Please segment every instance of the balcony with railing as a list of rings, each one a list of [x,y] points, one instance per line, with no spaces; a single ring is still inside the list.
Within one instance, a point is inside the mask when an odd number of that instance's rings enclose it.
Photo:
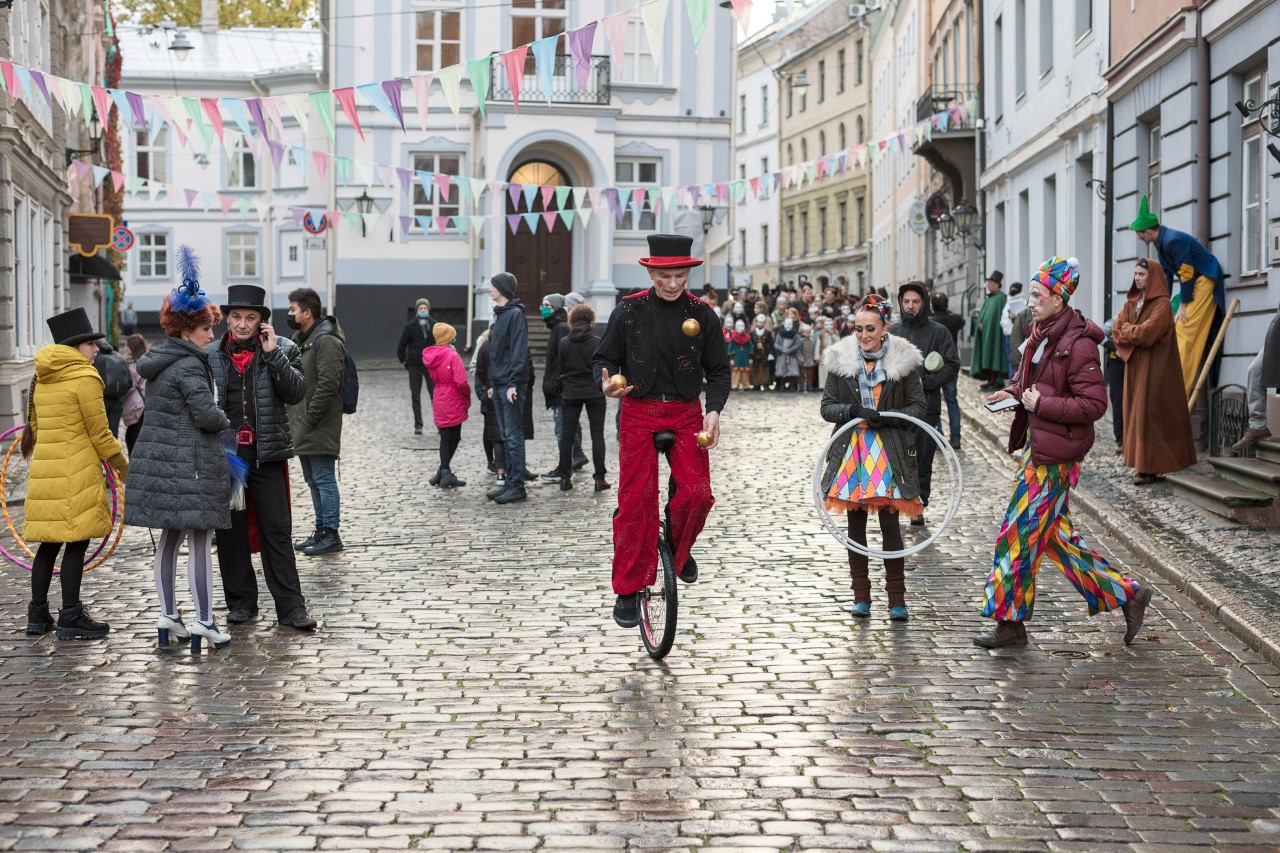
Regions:
[[[918,121],[927,121],[937,114],[958,107],[966,107],[962,111],[950,113],[945,123],[935,122],[926,135],[914,149],[914,153],[924,159],[945,176],[950,187],[950,203],[954,206],[973,193],[973,179],[976,163],[976,137],[975,122],[981,115],[981,107],[970,111],[967,107],[978,95],[974,87],[934,86],[928,87],[917,103]]]
[[[548,93],[542,79],[537,75],[532,54],[528,58],[519,86],[519,102],[524,103],[580,104],[601,105],[609,104],[611,95],[609,56],[597,55],[589,57],[589,72],[585,87],[580,86],[571,55],[556,54]],[[505,64],[496,54],[493,58],[487,100],[496,102],[513,101],[513,93]]]
[[[954,107],[965,106],[970,100],[978,97],[976,88],[968,86],[947,86],[931,85],[917,102],[917,121],[923,121],[940,112],[946,111]],[[958,120],[958,127],[970,129],[974,117],[966,115],[963,119]]]

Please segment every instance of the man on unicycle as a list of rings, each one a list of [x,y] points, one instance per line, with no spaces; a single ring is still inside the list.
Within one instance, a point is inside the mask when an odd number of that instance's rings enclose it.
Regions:
[[[675,235],[649,235],[650,256],[638,260],[647,269],[654,286],[622,300],[613,311],[592,363],[607,396],[621,399],[618,506],[614,515],[613,589],[617,595],[613,620],[624,628],[639,624],[639,591],[654,582],[658,561],[657,544],[660,527],[658,459],[652,436],[665,430],[677,435],[669,456],[674,489],[668,504],[670,542],[680,580],[693,584],[699,573],[690,551],[714,503],[710,483],[708,451],[718,443],[720,414],[729,396],[731,369],[719,319],[714,309],[685,290],[691,268],[703,264],[702,259],[690,257],[692,238]],[[705,377],[706,383],[706,414],[699,401]]]

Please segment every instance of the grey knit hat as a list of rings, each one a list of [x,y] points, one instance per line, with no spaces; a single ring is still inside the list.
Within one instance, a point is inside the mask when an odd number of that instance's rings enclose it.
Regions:
[[[564,306],[567,311],[586,301],[584,297],[579,293],[570,291],[564,298]]]
[[[515,276],[508,272],[501,272],[491,278],[491,285],[497,289],[502,295],[508,299],[514,299],[518,285],[518,282]]]
[[[425,306],[430,311],[430,303],[428,299],[424,298],[418,298],[415,304],[415,309]]]
[[[565,308],[566,301],[564,296],[554,293],[544,297],[543,301],[550,305],[553,311],[557,311]]]

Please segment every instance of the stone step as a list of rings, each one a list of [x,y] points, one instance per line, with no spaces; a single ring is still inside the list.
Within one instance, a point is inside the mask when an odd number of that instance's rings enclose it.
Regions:
[[[1235,484],[1275,497],[1280,497],[1280,464],[1256,458],[1221,457],[1208,460],[1215,470],[1217,476]]]
[[[1262,440],[1255,444],[1255,450],[1256,458],[1275,463],[1280,463],[1280,439],[1274,438]]]
[[[1166,479],[1173,487],[1175,496],[1223,517],[1251,526],[1268,527],[1280,524],[1280,504],[1271,496],[1214,476],[1190,474],[1169,474]]]

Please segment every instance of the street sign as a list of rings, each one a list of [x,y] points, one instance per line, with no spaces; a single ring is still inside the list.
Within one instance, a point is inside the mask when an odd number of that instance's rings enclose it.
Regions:
[[[100,214],[69,214],[68,219],[68,241],[71,246],[77,248],[81,255],[88,256],[96,254],[99,249],[111,245],[114,220],[110,215]]]
[[[324,250],[326,247],[326,238],[322,236],[317,237],[308,237],[305,241],[305,248],[308,250]]]
[[[133,232],[128,228],[124,226],[120,226],[115,229],[112,234],[111,247],[118,252],[124,252],[130,250],[134,244],[135,240]]]
[[[926,202],[922,200],[917,200],[912,205],[909,213],[908,224],[911,231],[918,235],[924,235],[931,229],[927,215],[927,209]]]
[[[323,233],[327,227],[327,218],[322,215],[318,219],[314,218],[309,211],[303,218],[302,223],[307,232],[311,234],[316,235]]]

